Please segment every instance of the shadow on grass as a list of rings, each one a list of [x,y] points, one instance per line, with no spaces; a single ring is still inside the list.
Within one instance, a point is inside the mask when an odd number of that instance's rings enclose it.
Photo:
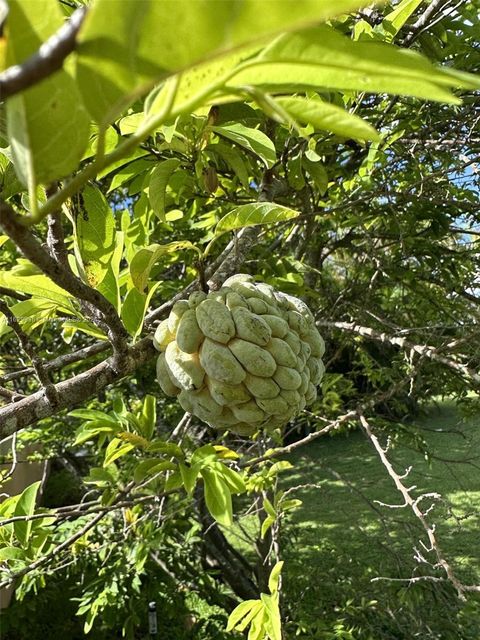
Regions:
[[[291,613],[290,635],[305,638],[342,638],[360,640],[409,640],[416,637],[425,640],[480,640],[480,598],[472,596],[467,604],[460,603],[450,583],[421,580],[414,585],[397,580],[430,575],[443,580],[444,572],[419,561],[419,555],[434,563],[436,558],[421,543],[428,544],[421,525],[408,508],[389,508],[377,503],[400,505],[403,501],[374,450],[360,431],[317,441],[291,458],[295,466],[288,478],[288,487],[297,487],[294,497],[302,499],[303,504],[291,517],[284,536],[286,568],[285,590],[287,607]],[[434,502],[429,521],[436,524],[436,535],[444,554],[461,580],[467,584],[480,584],[480,432],[476,421],[462,424],[453,407],[447,405],[431,411],[418,425],[431,453],[430,461],[419,453],[400,444],[389,449],[388,456],[399,474],[411,466],[412,470],[404,481],[407,486],[416,485],[412,493],[417,497],[423,493],[438,493],[442,497],[437,499],[426,498],[421,504],[424,511]]]

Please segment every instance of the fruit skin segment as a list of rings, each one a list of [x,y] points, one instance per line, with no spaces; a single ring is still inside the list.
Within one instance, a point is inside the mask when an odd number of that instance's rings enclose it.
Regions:
[[[176,396],[183,409],[191,413],[218,430],[228,430],[246,437],[253,436],[258,430],[282,428],[291,419],[317,398],[317,385],[321,382],[325,369],[322,359],[325,349],[325,344],[315,325],[314,316],[303,301],[278,291],[266,284],[256,284],[250,275],[238,274],[227,279],[220,290],[208,294],[198,291],[192,293],[187,300],[179,300],[172,309],[168,318],[160,323],[153,338],[154,345],[160,353],[157,364],[157,379],[162,390],[167,395]]]

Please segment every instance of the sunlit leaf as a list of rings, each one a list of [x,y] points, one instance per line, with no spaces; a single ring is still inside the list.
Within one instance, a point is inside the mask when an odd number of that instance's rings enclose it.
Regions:
[[[89,118],[75,83],[66,70],[60,70],[35,86],[8,99],[6,105],[8,134],[12,150],[16,172],[24,184],[28,186],[30,193],[34,193],[37,183],[47,184],[70,173],[76,168],[88,141],[89,129]],[[56,0],[10,0],[8,17],[7,65],[18,64],[37,51],[43,42],[63,24],[62,13]]]
[[[215,230],[216,235],[246,227],[265,224],[272,224],[287,221],[296,217],[299,215],[297,211],[274,203],[253,203],[240,206],[234,209],[224,216],[217,224]]]

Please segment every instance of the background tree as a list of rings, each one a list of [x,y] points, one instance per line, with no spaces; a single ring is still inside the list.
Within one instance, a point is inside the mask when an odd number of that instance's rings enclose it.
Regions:
[[[97,1],[86,7],[54,0],[12,0],[5,17],[0,92],[2,107],[0,242],[1,435],[12,438],[12,464],[5,472],[5,486],[24,443],[38,443],[40,455],[54,461],[49,484],[36,483],[1,504],[2,586],[16,584],[18,601],[5,618],[11,638],[21,637],[27,603],[37,589],[50,607],[63,589],[62,609],[80,614],[86,631],[99,638],[121,632],[131,638],[145,635],[146,603],[157,600],[174,637],[230,637],[230,626],[250,626],[250,638],[281,638],[278,612],[281,560],[290,543],[280,527],[299,504],[280,479],[289,473],[288,455],[329,433],[362,428],[420,527],[424,547],[414,571],[405,563],[391,580],[427,583],[456,622],[448,637],[476,638],[478,617],[476,577],[467,577],[443,551],[430,513],[435,487],[417,492],[391,462],[385,441],[402,441],[426,451],[424,436],[406,421],[424,400],[451,395],[472,412],[477,410],[478,224],[478,79],[464,72],[478,72],[478,6],[473,2],[404,0],[365,10],[357,0],[271,2],[267,13],[262,2],[121,2]],[[158,391],[151,333],[177,300],[197,289],[218,289],[227,277],[241,270],[307,301],[327,342],[327,369],[321,397],[282,433],[261,433],[251,440],[215,432]],[[443,638],[445,617],[417,621],[427,600],[422,596],[408,608],[380,618],[374,637],[410,637],[412,627],[426,638]],[[282,607],[285,636],[335,638],[335,620],[305,630],[289,596],[296,588],[287,581]],[[203,477],[190,470],[213,462],[220,478],[232,477],[233,486],[217,481],[216,501],[205,500]],[[60,611],[54,615],[73,638],[77,630]],[[235,611],[225,632],[226,617],[239,601],[251,601]],[[370,620],[357,637],[371,637]],[[232,492],[236,516],[232,529]]]

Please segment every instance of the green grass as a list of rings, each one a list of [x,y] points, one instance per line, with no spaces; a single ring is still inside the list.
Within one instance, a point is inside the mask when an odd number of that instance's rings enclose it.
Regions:
[[[371,445],[360,430],[353,433],[318,440],[305,449],[299,449],[291,459],[295,466],[288,476],[288,487],[300,486],[293,495],[304,503],[290,518],[284,536],[286,568],[285,593],[291,620],[289,626],[291,637],[298,633],[303,638],[352,638],[360,640],[409,640],[413,638],[447,640],[480,640],[480,597],[474,596],[467,605],[461,605],[449,583],[423,581],[414,585],[384,580],[371,582],[375,577],[402,578],[429,573],[443,578],[444,572],[430,570],[415,560],[415,548],[432,560],[419,541],[427,541],[420,524],[408,508],[390,509],[375,503],[401,504],[403,500]],[[462,581],[469,584],[480,584],[480,434],[478,420],[462,423],[453,405],[443,404],[417,423],[432,455],[430,462],[421,454],[401,444],[390,448],[388,455],[399,474],[412,465],[412,471],[404,481],[407,486],[416,485],[414,496],[437,491],[442,497],[428,516],[436,525],[436,535],[444,554]],[[425,509],[431,502],[427,499],[422,504]]]

